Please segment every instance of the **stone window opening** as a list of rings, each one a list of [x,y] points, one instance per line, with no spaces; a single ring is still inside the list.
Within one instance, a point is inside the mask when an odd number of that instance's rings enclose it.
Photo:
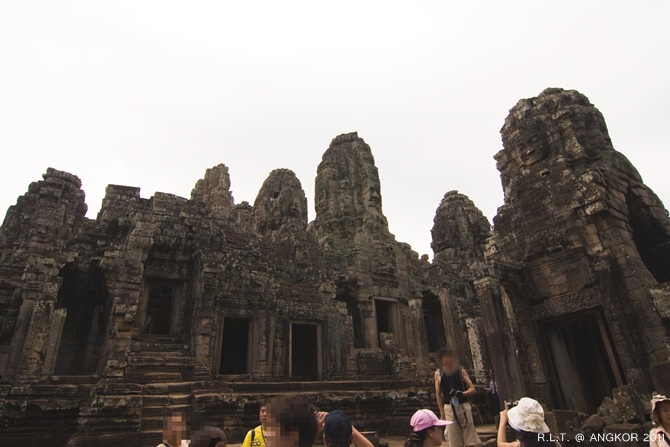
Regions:
[[[379,338],[379,345],[382,346],[381,335],[383,333],[388,333],[393,334],[397,346],[400,346],[400,337],[398,307],[397,302],[384,299],[375,299],[374,302],[377,330],[377,334]]]
[[[667,232],[666,228],[650,213],[648,207],[643,203],[641,199],[629,191],[626,198],[629,212],[629,221],[632,231],[633,240],[642,261],[647,269],[659,284],[670,281],[670,236]]]
[[[422,303],[424,322],[429,353],[436,353],[441,347],[446,346],[447,341],[444,320],[444,316],[441,303],[439,297],[427,291],[423,293]]]
[[[561,317],[541,324],[547,349],[546,353],[550,364],[554,396],[559,408],[579,411],[590,414],[595,412],[605,397],[612,397],[612,389],[625,384],[618,356],[601,312],[597,311]]]
[[[19,311],[20,303],[20,294],[16,294],[14,288],[6,288],[0,287],[0,344],[9,343],[11,342]]]
[[[322,379],[322,360],[321,337],[321,327],[318,323],[300,322],[292,322],[290,326],[290,353],[289,357],[290,361],[289,374],[291,380],[296,381],[316,381]]]
[[[71,263],[63,267],[60,272],[62,282],[58,292],[51,329],[61,333],[52,338],[57,341],[50,347],[54,352],[47,353],[46,369],[53,369],[53,374],[71,376],[93,374],[99,370],[107,324],[107,318],[109,314],[109,305],[104,276],[101,270],[93,264],[83,265]]]
[[[347,313],[352,320],[354,342],[354,349],[367,348],[363,311],[361,304],[358,299],[357,289],[355,281],[347,281],[342,278],[336,284],[337,287],[336,300],[346,303]]]
[[[223,322],[220,356],[218,371],[220,375],[244,375],[249,373],[250,367],[249,363],[250,357],[251,320],[249,318],[235,317],[224,317]]]
[[[346,303],[347,313],[352,319],[354,342],[354,349],[366,348],[365,335],[365,331],[361,306],[355,296],[346,293],[344,294],[338,294],[337,299]]]
[[[144,294],[145,307],[143,321],[141,329],[142,334],[162,337],[174,337],[178,335],[180,331],[182,308],[181,292],[183,288],[181,284],[173,281],[157,279],[145,279]]]

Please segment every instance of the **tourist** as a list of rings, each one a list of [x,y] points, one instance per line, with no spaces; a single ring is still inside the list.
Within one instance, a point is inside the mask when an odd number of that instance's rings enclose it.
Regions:
[[[489,385],[486,389],[487,392],[490,393],[491,403],[491,409],[494,415],[500,412],[500,402],[499,398],[497,382],[495,378],[495,374],[492,370],[489,377],[490,379]]]
[[[226,437],[224,433],[221,429],[209,426],[206,426],[194,433],[191,438],[190,447],[226,447]]]
[[[441,368],[435,371],[435,385],[437,401],[442,419],[454,423],[447,425],[445,432],[450,447],[474,446],[481,442],[474,424],[471,405],[468,397],[473,395],[476,391],[465,369],[460,367],[454,357],[453,350],[443,349],[440,352]]]
[[[352,443],[359,447],[373,447],[373,444],[354,427],[352,425],[350,419],[347,414],[340,410],[336,410],[324,415],[323,435],[324,445],[327,447],[349,447]],[[323,413],[318,413],[318,419],[320,420]]]
[[[163,442],[157,447],[189,447],[189,442],[186,438],[186,423],[184,415],[181,412],[175,411],[165,417],[163,427]]]
[[[307,399],[299,396],[278,396],[269,400],[266,407],[267,419],[266,441],[268,447],[312,447],[319,427],[323,424],[325,413],[320,413],[318,422],[315,409]]]
[[[540,403],[533,399],[525,397],[518,401],[514,407],[508,409],[508,404],[505,402],[505,408],[500,414],[500,421],[498,429],[497,442],[497,447],[560,447],[560,443],[552,438],[549,428],[544,420],[544,411]],[[512,442],[506,442],[506,427],[508,423],[514,430],[518,432],[516,441]]]
[[[655,425],[652,429],[649,436],[650,443],[650,447],[670,447],[670,398],[663,395],[654,395],[651,400],[652,410],[651,416],[652,420]]]
[[[431,410],[425,409],[421,409],[414,413],[409,424],[412,426],[413,432],[410,437],[405,443],[405,447],[436,447],[442,445],[443,441],[443,433],[444,427],[454,423],[438,419],[436,415]]]
[[[263,400],[260,405],[259,417],[260,421],[260,425],[253,429],[249,431],[245,437],[243,442],[242,447],[266,447],[266,435],[265,435],[267,428],[267,407],[265,402]]]

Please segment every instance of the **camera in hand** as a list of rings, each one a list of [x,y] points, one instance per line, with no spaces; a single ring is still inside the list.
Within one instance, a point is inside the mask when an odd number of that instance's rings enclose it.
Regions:
[[[452,389],[449,394],[450,394],[451,397],[455,397],[460,398],[463,396],[463,392],[459,390]]]
[[[510,409],[516,406],[517,405],[517,401],[507,401],[505,402],[507,409]]]

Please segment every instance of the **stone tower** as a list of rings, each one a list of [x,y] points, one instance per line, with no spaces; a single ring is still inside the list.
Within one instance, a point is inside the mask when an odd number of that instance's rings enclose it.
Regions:
[[[484,257],[484,251],[491,232],[490,224],[484,215],[467,196],[456,191],[450,191],[445,194],[436,211],[433,227],[431,231],[434,260],[428,271],[428,283],[433,284],[433,290],[423,291],[423,306],[429,339],[428,343],[432,351],[439,346],[431,343],[430,332],[440,331],[439,322],[430,324],[434,316],[440,316],[446,329],[447,344],[456,351],[460,358],[462,365],[471,370],[477,379],[484,382],[491,367],[488,353],[480,305],[475,292],[474,282],[478,277]]]
[[[511,110],[501,131],[504,148],[496,156],[506,199],[494,220],[493,238],[487,252],[488,269],[476,283],[482,305],[492,359],[502,391],[511,399],[530,394],[554,407],[593,412],[614,387],[628,384],[640,392],[667,391],[670,363],[668,330],[670,319],[670,223],[668,213],[659,199],[643,182],[639,174],[627,159],[613,148],[603,116],[581,93],[572,90],[548,89],[534,98],[520,100]]]

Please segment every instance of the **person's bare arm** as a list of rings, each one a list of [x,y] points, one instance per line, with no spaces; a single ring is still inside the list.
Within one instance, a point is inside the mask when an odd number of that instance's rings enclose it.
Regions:
[[[372,443],[364,436],[354,427],[352,427],[352,439],[354,444],[358,447],[374,447]]]
[[[466,370],[462,368],[461,372],[462,380],[466,388],[463,392],[464,396],[469,396],[475,394],[476,390]]]
[[[439,408],[440,419],[445,420],[446,415],[445,417],[443,398],[440,387],[441,378],[439,374],[439,370],[436,370],[434,375],[435,383],[435,390],[436,394],[437,404]]]
[[[328,413],[326,412],[320,411],[316,413],[317,427],[317,434],[323,432],[324,427],[325,423],[325,419]]]
[[[508,420],[507,415],[507,408],[500,413],[500,421],[498,429],[497,440],[497,447],[520,447],[520,442],[516,441],[510,443],[506,442],[506,428]]]

